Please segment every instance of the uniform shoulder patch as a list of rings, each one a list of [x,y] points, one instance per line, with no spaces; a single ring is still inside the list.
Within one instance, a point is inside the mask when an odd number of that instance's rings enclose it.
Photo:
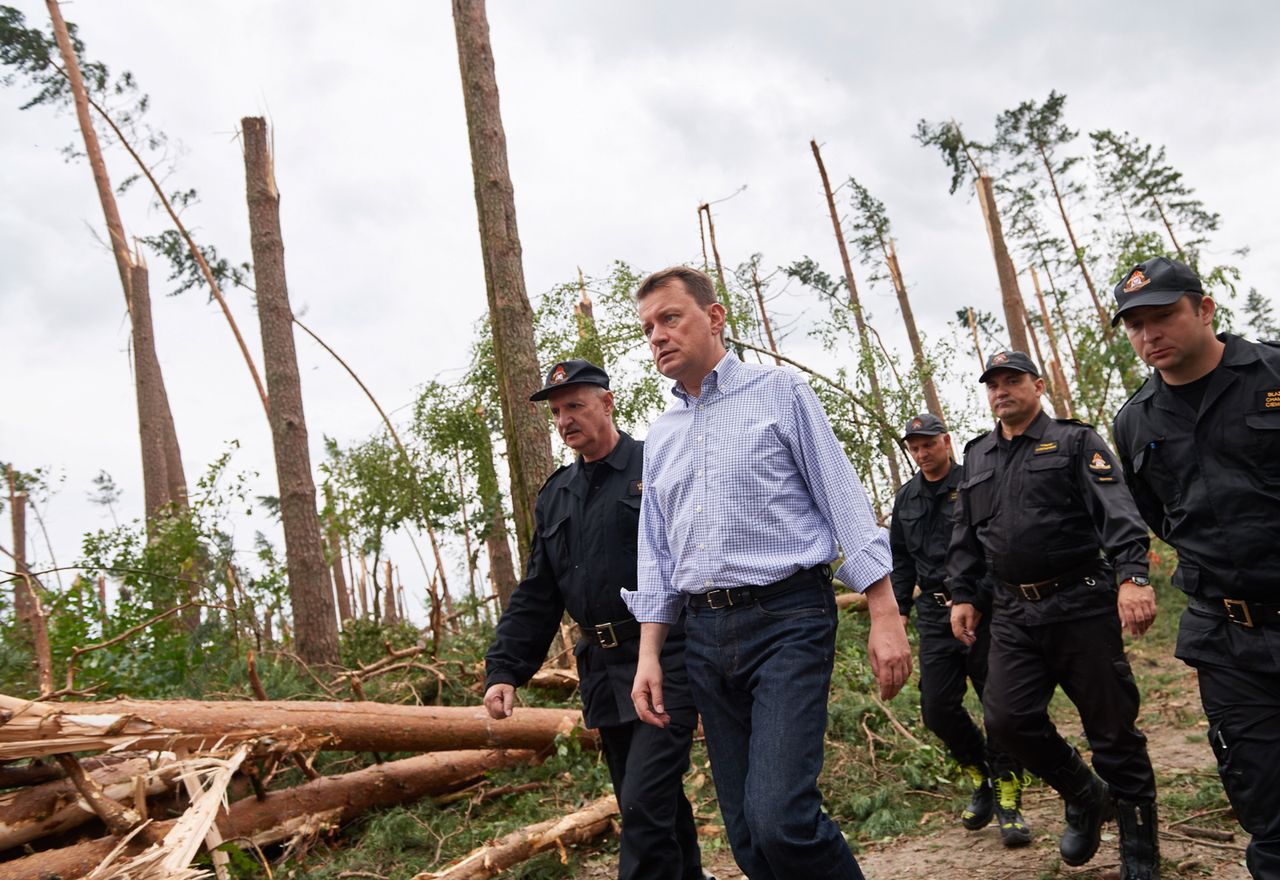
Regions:
[[[1111,472],[1112,466],[1102,454],[1100,451],[1094,451],[1089,461],[1088,466],[1089,469],[1096,472]]]

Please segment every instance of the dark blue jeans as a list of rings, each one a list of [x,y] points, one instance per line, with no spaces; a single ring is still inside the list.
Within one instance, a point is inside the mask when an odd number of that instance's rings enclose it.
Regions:
[[[717,610],[688,608],[686,666],[703,725],[719,802],[729,841],[739,867],[752,880],[862,880],[863,876],[835,822],[824,813],[816,781],[822,768],[828,694],[834,656],[836,609],[830,582],[818,575],[798,588],[751,605]]]

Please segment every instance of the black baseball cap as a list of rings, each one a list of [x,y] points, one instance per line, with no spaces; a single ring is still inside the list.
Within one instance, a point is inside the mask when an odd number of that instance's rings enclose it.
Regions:
[[[910,435],[919,435],[934,436],[947,433],[947,429],[942,419],[931,413],[926,412],[912,417],[906,424],[902,438],[904,442]]]
[[[1034,363],[1026,353],[1019,351],[1007,350],[993,353],[987,361],[985,370],[979,377],[979,383],[985,383],[993,371],[1000,369],[1007,369],[1027,373],[1034,377],[1039,378],[1040,374]]]
[[[573,359],[555,363],[548,372],[544,387],[530,395],[530,401],[538,401],[547,399],[552,391],[565,386],[579,384],[589,384],[609,389],[609,376],[603,369],[585,360]]]
[[[1149,259],[1134,267],[1116,285],[1113,292],[1117,303],[1117,309],[1112,318],[1112,326],[1116,326],[1125,311],[1142,306],[1156,306],[1172,304],[1188,292],[1203,294],[1201,279],[1184,263],[1162,256]]]

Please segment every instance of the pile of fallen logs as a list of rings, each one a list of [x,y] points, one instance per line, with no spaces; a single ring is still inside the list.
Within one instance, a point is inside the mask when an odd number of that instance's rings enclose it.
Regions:
[[[227,856],[214,848],[227,840],[256,853],[270,845],[290,845],[340,827],[366,811],[463,791],[494,769],[536,761],[566,735],[591,748],[598,745],[577,710],[522,708],[509,719],[493,721],[482,707],[408,706],[373,702],[249,701],[145,701],[57,702],[0,698],[0,789],[0,845],[0,880],[47,878],[106,880],[205,877],[191,864],[202,848],[212,853],[213,873],[225,879]],[[487,877],[539,852],[593,839],[613,827],[618,807],[610,796],[579,812],[515,832],[428,877]],[[421,753],[326,778],[311,766],[318,751]],[[270,788],[283,760],[295,761],[307,776],[300,785]],[[556,684],[566,685],[564,670],[556,670]],[[381,668],[407,661],[388,658]]]

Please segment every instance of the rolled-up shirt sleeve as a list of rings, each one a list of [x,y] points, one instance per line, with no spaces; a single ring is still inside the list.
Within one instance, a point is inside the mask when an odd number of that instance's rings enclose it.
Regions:
[[[816,395],[807,384],[797,380],[791,407],[793,424],[784,434],[816,507],[830,525],[843,554],[843,560],[836,573],[836,578],[855,591],[862,592],[889,574],[892,569],[892,557],[887,530],[877,524],[868,497],[842,447],[835,435]]]
[[[674,587],[672,580],[674,565],[667,541],[667,529],[655,489],[650,486],[642,494],[642,499],[637,546],[637,590],[621,590],[622,598],[636,620],[642,623],[675,624],[685,603],[685,596]]]

